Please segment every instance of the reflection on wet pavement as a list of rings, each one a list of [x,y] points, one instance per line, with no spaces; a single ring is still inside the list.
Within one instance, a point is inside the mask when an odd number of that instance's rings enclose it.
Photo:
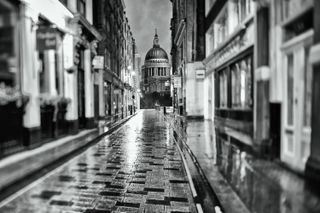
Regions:
[[[169,126],[157,112],[152,110],[147,110],[139,113],[121,128],[109,136],[105,137],[97,144],[56,170],[56,172],[38,183],[37,185],[4,205],[0,209],[0,213],[11,212],[19,213],[44,212],[84,212],[88,213],[105,212],[195,212],[195,208],[188,183],[177,148],[171,139]]]
[[[320,197],[302,178],[282,167],[274,162],[257,158],[252,155],[253,154],[240,144],[234,144],[224,140],[223,136],[216,135],[214,124],[210,121],[206,121],[188,120],[185,131],[180,128],[181,132],[186,131],[186,144],[189,146],[206,175],[209,179],[215,179],[218,174],[223,176],[243,202],[250,212],[269,213],[320,213]]]

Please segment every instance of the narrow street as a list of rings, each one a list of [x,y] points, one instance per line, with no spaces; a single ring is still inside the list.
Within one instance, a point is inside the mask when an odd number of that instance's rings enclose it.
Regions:
[[[84,152],[48,174],[0,203],[0,212],[30,213],[41,212],[85,212],[89,213],[100,212],[197,212],[195,207],[183,163],[177,148],[172,139],[168,122],[164,122],[163,118],[156,110],[145,110],[140,112],[121,127],[110,135],[105,136],[102,140]]]

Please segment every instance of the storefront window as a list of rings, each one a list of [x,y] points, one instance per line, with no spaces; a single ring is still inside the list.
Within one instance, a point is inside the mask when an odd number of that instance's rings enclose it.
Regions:
[[[1,10],[0,17],[0,82],[3,82],[8,85],[13,86],[15,83],[15,74],[18,68],[18,55],[16,49],[18,40],[16,28],[15,28],[17,20],[17,14],[16,10],[13,5],[6,1],[0,1],[0,12]]]
[[[251,57],[242,60],[231,66],[231,73],[232,95],[231,93],[232,107],[234,108],[251,108],[252,106],[252,83],[251,72],[252,74],[251,65]]]
[[[219,75],[219,81],[220,97],[220,107],[222,108],[226,108],[227,106],[227,93],[228,95],[227,86],[228,86],[227,79],[227,74],[225,69],[223,72],[222,70],[220,74]]]
[[[310,46],[309,46],[305,48],[305,58],[304,81],[304,110],[303,123],[305,127],[310,127],[311,125],[311,113],[312,93],[312,67],[310,63],[309,62],[309,56]]]
[[[294,93],[293,95],[294,87],[294,74],[293,65],[294,59],[293,54],[289,54],[287,60],[288,60],[287,77],[287,89],[288,93],[287,98],[287,108],[288,112],[287,117],[287,123],[288,125],[292,125],[293,123],[293,119],[294,115],[293,111],[294,101]]]

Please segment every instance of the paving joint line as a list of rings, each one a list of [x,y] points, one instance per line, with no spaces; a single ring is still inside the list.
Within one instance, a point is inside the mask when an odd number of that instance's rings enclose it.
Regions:
[[[68,165],[75,161],[77,156],[82,155],[83,151],[72,158],[68,160],[61,165],[60,165],[44,175],[25,186],[12,194],[6,198],[0,201],[0,208],[4,207],[6,205],[15,199],[31,189],[47,178],[54,174],[58,171],[62,169],[67,165]],[[113,127],[109,129],[105,132],[93,139],[86,145],[82,147],[79,147],[75,152],[86,146],[90,147],[95,143],[93,142],[98,141],[102,138],[108,135],[115,133],[121,129],[124,125],[121,125],[125,123],[137,114],[136,112],[135,114],[124,120],[118,124],[117,124]]]

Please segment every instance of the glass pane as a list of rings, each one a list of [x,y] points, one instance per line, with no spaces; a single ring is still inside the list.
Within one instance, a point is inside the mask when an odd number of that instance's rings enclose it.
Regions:
[[[246,73],[244,69],[241,70],[240,81],[240,99],[241,107],[245,107],[246,93],[245,95],[246,89],[245,91],[246,85]]]
[[[236,105],[236,95],[235,93],[236,89],[235,85],[236,81],[235,76],[236,78],[236,71],[234,66],[231,71],[231,81],[232,97],[232,107],[235,107]]]
[[[251,71],[252,73],[251,66],[251,58],[250,56],[247,60],[247,64],[246,79],[246,106],[248,107],[252,107],[252,84]]]
[[[309,58],[309,53],[310,47],[306,47],[305,50],[305,58],[304,81],[304,106],[303,111],[304,109],[303,118],[303,122],[304,126],[311,126],[311,106],[312,88],[312,68],[310,64],[309,62],[308,64]]]
[[[294,60],[293,54],[289,54],[287,58],[288,62],[287,75],[287,124],[289,125],[293,125],[293,120],[294,116],[293,112],[294,96],[294,75],[293,64]]]

